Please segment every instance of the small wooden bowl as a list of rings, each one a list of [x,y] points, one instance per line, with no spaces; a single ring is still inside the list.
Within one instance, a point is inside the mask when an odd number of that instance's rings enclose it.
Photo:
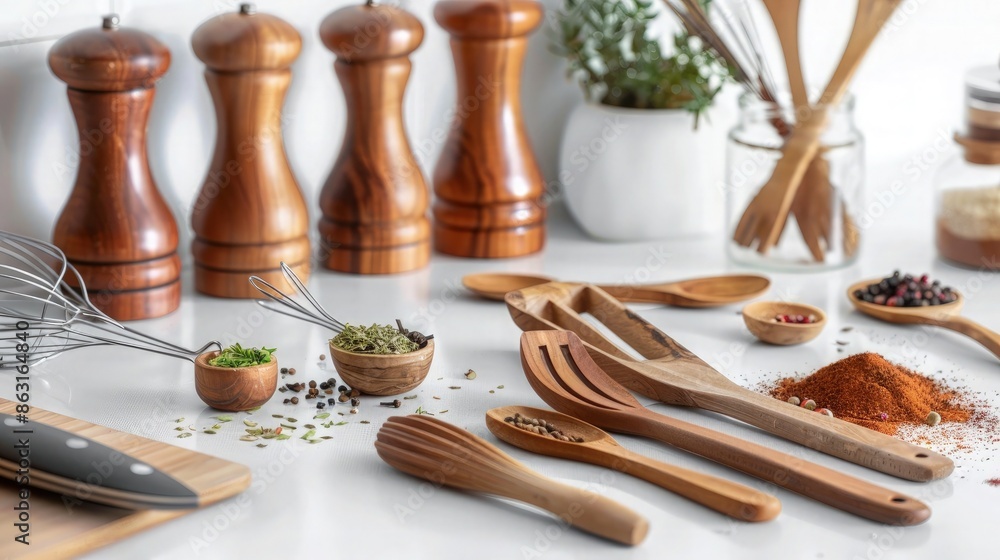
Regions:
[[[345,384],[366,394],[384,396],[401,394],[418,386],[428,374],[433,357],[434,341],[430,339],[425,347],[405,354],[390,354],[382,355],[348,352],[337,347],[331,342],[329,346],[335,367]]]
[[[807,342],[817,337],[826,325],[826,317],[823,311],[816,307],[805,304],[769,301],[753,302],[743,308],[742,313],[746,326],[753,335],[764,342],[777,345],[793,345]],[[774,321],[775,315],[814,315],[818,321],[814,323],[803,324],[789,323],[782,323]]]
[[[262,405],[272,397],[277,387],[278,375],[278,360],[273,354],[270,362],[259,366],[236,368],[210,366],[209,361],[219,355],[217,350],[198,355],[195,362],[195,384],[198,395],[206,404],[218,410],[235,412],[248,410]]]

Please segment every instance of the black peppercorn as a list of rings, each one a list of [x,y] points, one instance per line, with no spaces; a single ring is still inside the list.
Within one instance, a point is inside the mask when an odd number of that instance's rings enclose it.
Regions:
[[[351,403],[352,407],[356,407],[360,405],[360,399],[355,397],[356,398],[351,398]]]

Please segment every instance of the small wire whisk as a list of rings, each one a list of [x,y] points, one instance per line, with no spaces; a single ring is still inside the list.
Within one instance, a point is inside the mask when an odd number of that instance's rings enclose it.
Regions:
[[[50,243],[0,230],[0,370],[34,366],[71,350],[97,346],[120,346],[183,359],[194,362],[196,357],[214,347],[221,351],[221,344],[215,340],[196,350],[191,350],[124,326],[101,311],[92,303],[81,275],[69,262],[61,250]]]
[[[286,263],[281,262],[280,266],[284,276],[289,283],[308,303],[309,308],[300,303],[292,296],[285,293],[267,281],[257,276],[251,276],[249,280],[253,287],[268,299],[256,300],[259,305],[271,311],[327,328],[336,333],[344,331],[345,325],[331,315],[308,290],[304,284]]]

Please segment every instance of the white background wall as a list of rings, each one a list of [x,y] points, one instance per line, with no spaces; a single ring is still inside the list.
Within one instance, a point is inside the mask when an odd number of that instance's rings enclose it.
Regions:
[[[102,14],[113,10],[121,14],[123,25],[140,28],[156,36],[172,50],[173,64],[159,86],[149,128],[149,152],[155,178],[185,229],[189,206],[203,179],[213,146],[214,118],[200,63],[191,52],[190,37],[195,28],[210,16],[236,8],[236,0],[5,0],[0,15],[0,42],[53,37],[33,43],[0,48],[0,228],[47,238],[75,176],[76,133],[63,85],[49,71],[45,58],[56,37],[78,28],[98,25]],[[869,191],[885,191],[894,180],[906,183],[906,203],[889,205],[898,216],[930,209],[925,189],[929,174],[918,172],[921,165],[941,158],[934,138],[949,134],[961,122],[962,74],[970,65],[995,64],[1000,56],[1000,3],[993,0],[906,0],[876,45],[854,82],[858,123],[868,138]],[[348,3],[342,0],[259,0],[258,9],[281,16],[300,29],[304,44],[286,105],[286,143],[290,160],[317,216],[316,197],[339,148],[345,120],[341,90],[332,70],[333,55],[323,48],[316,31],[323,16]],[[446,36],[432,20],[432,0],[403,0],[401,4],[421,18],[428,33],[415,56],[406,109],[410,137],[428,174],[440,148],[429,141],[435,129],[448,126],[442,117],[454,99],[452,65]],[[549,180],[556,178],[559,139],[566,113],[582,97],[575,85],[566,81],[563,62],[549,52],[547,33],[539,32],[532,39],[523,87],[527,124],[543,169]],[[809,83],[824,83],[844,44],[853,18],[853,2],[834,0],[804,0],[804,53]],[[716,125],[729,127],[732,108],[717,113]],[[769,49],[780,59],[771,28],[763,24]],[[543,0],[550,11],[560,0]]]

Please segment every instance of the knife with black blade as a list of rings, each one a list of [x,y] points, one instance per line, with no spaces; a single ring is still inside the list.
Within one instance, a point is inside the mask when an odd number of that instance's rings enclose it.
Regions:
[[[49,425],[32,421],[23,423],[13,416],[0,412],[0,476],[30,486],[56,492],[72,498],[130,509],[188,509],[199,507],[199,497],[193,490],[169,475],[122,452],[95,441]]]

